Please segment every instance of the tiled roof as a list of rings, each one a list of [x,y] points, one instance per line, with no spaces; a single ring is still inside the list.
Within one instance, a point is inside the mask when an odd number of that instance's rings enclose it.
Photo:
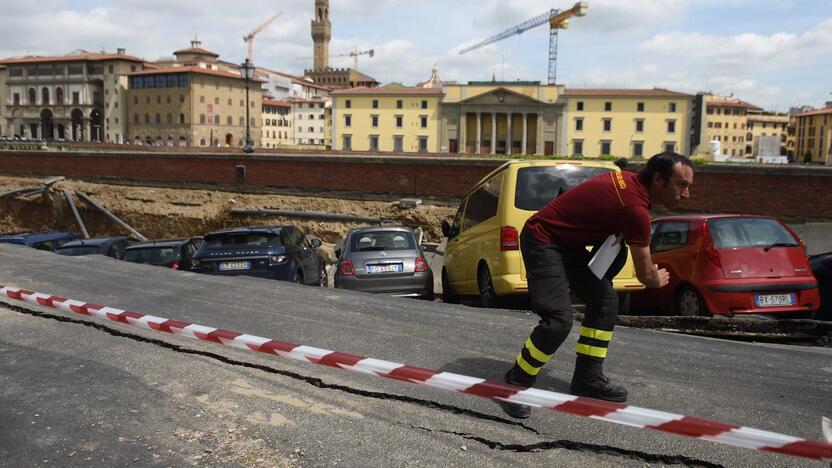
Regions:
[[[264,98],[262,102],[265,105],[269,105],[281,107],[291,107],[291,102],[284,100],[272,99]]]
[[[185,54],[191,54],[208,55],[214,57],[219,57],[219,54],[215,53],[199,47],[190,47],[192,48],[187,48],[174,51],[174,55]]]
[[[144,60],[131,55],[121,54],[79,54],[77,55],[45,56],[37,56],[17,57],[0,60],[0,64],[16,64],[39,63],[59,62],[82,61],[94,61],[121,60],[137,62],[144,62]]]
[[[356,88],[351,88],[334,91],[332,95],[419,95],[444,95],[442,88],[428,88],[406,87],[383,87],[373,88],[360,87]]]
[[[727,98],[720,98],[718,97],[707,101],[707,106],[730,107],[743,107],[748,109],[757,110],[762,110],[762,108],[747,102],[743,101],[739,99]]]
[[[832,114],[832,107],[827,107],[829,108],[824,108],[812,110],[804,113],[798,114],[797,113],[796,117],[806,117],[810,116],[828,114]]]
[[[645,89],[625,88],[565,88],[563,95],[566,96],[598,97],[610,96],[611,97],[670,97],[693,98],[693,95],[660,88]]]
[[[209,69],[196,66],[182,66],[178,67],[166,67],[153,70],[147,70],[126,74],[129,76],[138,76],[153,75],[177,73],[194,73],[210,75],[242,80],[243,78],[237,73]],[[257,78],[255,78],[250,81],[263,82],[264,80]]]

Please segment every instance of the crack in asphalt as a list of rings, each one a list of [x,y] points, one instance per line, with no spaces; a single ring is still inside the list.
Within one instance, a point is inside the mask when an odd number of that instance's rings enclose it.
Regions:
[[[609,455],[651,463],[657,463],[679,465],[694,467],[713,468],[722,467],[722,465],[678,455],[660,455],[602,445],[560,439],[530,444],[507,444],[486,439],[472,434],[429,428],[408,424],[411,428],[434,433],[441,433],[455,435],[465,439],[475,441],[487,446],[492,449],[506,451],[510,451],[522,453],[537,452],[545,450],[561,449],[598,454]]]
[[[233,359],[211,352],[193,349],[159,340],[123,332],[102,324],[38,311],[0,301],[0,305],[17,312],[41,318],[90,327],[117,337],[121,337],[144,343],[151,344],[177,352],[205,357],[232,365],[254,369],[295,379],[323,389],[332,389],[364,397],[409,403],[428,408],[441,410],[456,414],[518,427],[539,436],[544,435],[534,428],[520,422],[442,403],[406,396],[357,389],[342,385],[327,383],[320,379],[289,371]],[[609,455],[652,463],[670,463],[693,467],[720,467],[720,465],[683,456],[659,455],[608,446],[565,440],[555,440],[526,445],[500,443],[470,434],[421,427],[410,424],[411,428],[455,435],[484,444],[492,449],[520,452],[532,452],[555,449],[563,449]]]

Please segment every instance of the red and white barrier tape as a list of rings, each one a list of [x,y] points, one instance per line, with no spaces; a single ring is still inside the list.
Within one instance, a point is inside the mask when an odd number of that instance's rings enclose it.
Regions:
[[[729,445],[832,462],[832,444],[803,439],[787,435],[664,412],[532,388],[526,389],[498,382],[446,372],[442,372],[371,358],[286,342],[118,309],[16,288],[0,284],[0,293],[12,299],[139,327],[252,351],[378,376],[494,399],[534,406],[629,426],[672,433]]]

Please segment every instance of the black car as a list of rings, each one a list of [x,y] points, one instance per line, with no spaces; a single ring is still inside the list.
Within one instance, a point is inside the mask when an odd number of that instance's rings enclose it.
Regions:
[[[75,256],[98,254],[104,255],[118,259],[122,259],[124,255],[125,249],[130,243],[130,239],[122,235],[117,237],[102,237],[77,240],[68,242],[59,247],[55,252],[60,255]]]
[[[76,239],[75,234],[68,232],[20,232],[0,235],[0,243],[8,243],[28,246],[40,250],[49,251],[53,252],[66,243]]]
[[[809,264],[812,271],[817,280],[820,294],[820,307],[814,317],[818,320],[823,320],[832,321],[832,252],[829,252],[820,254],[809,256]]]
[[[232,276],[245,275],[311,285],[327,286],[327,275],[324,258],[318,248],[321,244],[319,239],[308,240],[301,230],[293,226],[255,226],[253,227],[242,227],[208,233],[204,237],[205,242],[194,257],[192,270],[201,273]]]
[[[193,256],[202,243],[202,238],[191,238],[151,241],[132,244],[125,249],[123,260],[130,262],[147,264],[167,267],[172,269],[187,270],[191,269]]]

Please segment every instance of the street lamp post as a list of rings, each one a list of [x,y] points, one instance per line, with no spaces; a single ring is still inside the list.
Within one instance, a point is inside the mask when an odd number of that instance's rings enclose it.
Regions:
[[[249,111],[250,107],[249,96],[249,84],[254,75],[255,67],[247,57],[245,61],[240,67],[240,72],[242,77],[245,81],[246,99],[245,105],[246,109],[246,132],[245,145],[243,149],[244,153],[251,153],[254,151],[251,139],[250,128],[250,116]]]

